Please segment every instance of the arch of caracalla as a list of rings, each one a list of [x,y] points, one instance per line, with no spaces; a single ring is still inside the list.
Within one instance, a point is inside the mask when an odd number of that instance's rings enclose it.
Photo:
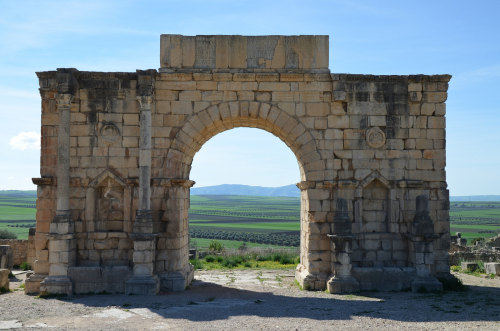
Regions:
[[[100,292],[143,294],[182,290],[193,280],[194,270],[188,259],[188,211],[192,182],[189,177],[193,157],[208,139],[221,132],[238,127],[253,127],[265,130],[280,138],[295,154],[300,168],[301,212],[300,263],[296,270],[296,279],[306,289],[342,293],[363,290],[442,289],[437,277],[448,275],[449,199],[445,175],[445,113],[449,75],[384,76],[331,73],[329,69],[329,36],[197,36],[161,35],[161,69],[130,72],[85,72],[70,68],[37,73],[42,101],[40,177],[32,180],[38,186],[34,273],[26,282],[26,293],[77,293]]]

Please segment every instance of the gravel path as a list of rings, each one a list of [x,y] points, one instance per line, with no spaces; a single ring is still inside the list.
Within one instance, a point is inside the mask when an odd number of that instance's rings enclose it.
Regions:
[[[301,291],[295,284],[292,270],[234,270],[230,271],[197,271],[195,280],[186,292],[170,293],[154,296],[98,295],[75,296],[61,299],[43,299],[25,295],[19,287],[23,280],[23,274],[17,275],[18,281],[10,283],[13,292],[0,295],[0,329],[32,329],[53,328],[67,330],[151,330],[171,329],[218,330],[261,330],[274,329],[281,330],[376,329],[485,330],[500,330],[500,279],[487,279],[466,275],[460,275],[465,284],[471,285],[468,292],[450,292],[442,294],[420,294],[408,292],[389,293],[385,292],[364,292],[357,295],[333,295],[323,292]]]

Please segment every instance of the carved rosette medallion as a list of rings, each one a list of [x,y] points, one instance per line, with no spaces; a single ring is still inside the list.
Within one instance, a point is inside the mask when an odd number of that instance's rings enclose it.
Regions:
[[[365,138],[368,145],[373,148],[380,148],[385,145],[386,139],[385,134],[381,129],[377,127],[369,128],[366,132]]]
[[[105,144],[107,145],[111,145],[115,143],[119,140],[120,136],[120,131],[116,125],[114,123],[110,122],[104,122],[103,125],[100,130],[100,137]]]

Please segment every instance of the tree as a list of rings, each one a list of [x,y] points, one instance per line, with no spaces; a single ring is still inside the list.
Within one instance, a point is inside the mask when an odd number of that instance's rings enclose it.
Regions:
[[[17,235],[14,233],[5,229],[0,229],[0,239],[17,239]]]
[[[209,244],[209,250],[215,252],[219,253],[223,251],[224,249],[224,245],[220,242],[216,240],[211,240]]]

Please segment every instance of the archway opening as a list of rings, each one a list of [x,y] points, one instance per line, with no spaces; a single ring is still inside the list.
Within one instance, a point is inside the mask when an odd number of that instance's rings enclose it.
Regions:
[[[297,264],[300,246],[300,212],[301,208],[300,191],[295,184],[301,180],[300,167],[294,154],[286,144],[274,135],[262,129],[238,127],[217,134],[207,141],[194,156],[189,177],[197,183],[191,190],[189,217],[189,225],[191,260],[195,267],[210,267],[218,262],[230,266],[254,267],[266,264],[265,259],[281,264]],[[243,258],[230,259],[236,256]]]

